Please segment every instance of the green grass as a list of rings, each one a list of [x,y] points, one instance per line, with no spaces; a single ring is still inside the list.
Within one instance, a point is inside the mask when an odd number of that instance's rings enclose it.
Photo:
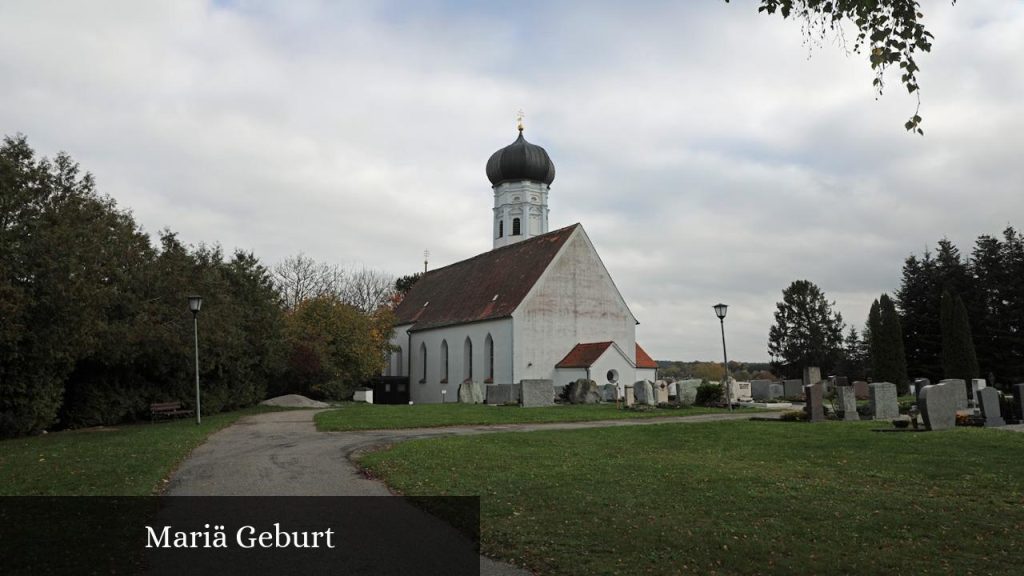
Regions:
[[[56,432],[44,435],[0,441],[0,495],[149,495],[159,490],[163,480],[181,460],[212,433],[227,426],[243,416],[254,413],[279,410],[274,408],[257,407],[233,412],[206,416],[198,427],[192,419],[181,419],[166,423],[129,425]]]
[[[482,551],[546,574],[1019,574],[1024,530],[1024,434],[981,429],[962,429],[932,433],[874,433],[878,423],[793,423],[733,421],[562,431],[493,434],[405,442],[387,451],[365,454],[361,463],[400,492],[410,495],[481,495]]]
[[[526,423],[568,422],[695,415],[726,412],[717,408],[692,407],[673,409],[654,409],[647,411],[621,410],[610,404],[586,405],[559,405],[547,407],[527,408],[512,406],[497,406],[451,403],[446,404],[378,405],[352,403],[340,409],[318,413],[315,418],[317,428],[322,431],[342,431],[434,427],[464,425],[492,425]],[[743,409],[752,413],[753,409]]]

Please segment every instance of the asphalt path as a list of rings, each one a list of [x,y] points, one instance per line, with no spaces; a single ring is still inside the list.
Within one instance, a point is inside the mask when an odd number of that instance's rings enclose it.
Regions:
[[[366,477],[351,460],[359,452],[410,439],[506,432],[545,430],[568,430],[607,427],[749,419],[752,414],[741,411],[735,414],[714,414],[693,416],[563,423],[499,425],[342,432],[318,432],[313,422],[314,415],[321,410],[292,410],[253,415],[241,419],[231,426],[212,435],[183,462],[166,482],[164,494],[172,496],[388,496],[392,494],[383,483]],[[481,557],[481,575],[529,575],[527,571]],[[772,417],[779,413],[758,413],[757,416]]]

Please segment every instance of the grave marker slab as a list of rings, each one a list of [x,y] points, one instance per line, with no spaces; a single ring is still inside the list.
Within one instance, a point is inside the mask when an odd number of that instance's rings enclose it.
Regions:
[[[697,389],[701,384],[701,380],[697,379],[690,379],[688,380],[679,381],[676,383],[677,389],[677,402],[685,406],[689,406],[693,405],[696,399]]]
[[[771,399],[770,394],[770,386],[773,382],[770,380],[751,380],[751,396],[756,401],[765,401]]]
[[[853,385],[855,396],[858,400],[865,400],[869,399],[869,384],[865,381],[854,381]]]
[[[869,383],[869,390],[870,412],[873,420],[890,420],[899,417],[899,413],[897,395],[896,385],[888,382]]]
[[[486,386],[486,403],[492,405],[501,405],[515,403],[519,402],[517,386],[510,384],[490,384]]]
[[[860,419],[857,410],[855,391],[853,386],[837,386],[837,396],[836,394],[837,409],[842,420],[847,421],[857,421]]]
[[[784,396],[788,398],[801,398],[803,395],[803,381],[799,379],[791,379],[783,381],[784,389]]]
[[[769,400],[775,400],[784,397],[784,387],[782,383],[778,382],[774,382],[769,385]]]
[[[969,408],[967,392],[967,385],[964,379],[944,379],[939,382],[942,383],[951,383],[956,392],[956,410],[968,410]]]
[[[820,367],[814,366],[804,367],[803,377],[802,381],[803,385],[819,383],[822,380],[821,375]]]
[[[484,402],[483,391],[478,383],[466,380],[460,385],[458,391],[458,402],[463,403],[478,404]]]
[[[653,383],[646,380],[634,382],[634,396],[635,394],[637,404],[656,405],[656,399],[654,395],[654,390]]]
[[[669,394],[668,385],[664,380],[659,380],[654,384],[655,394],[655,398],[657,403],[668,403],[669,399]]]
[[[809,421],[814,422],[820,422],[825,420],[823,397],[823,386],[820,381],[816,383],[803,385],[803,392],[806,399],[805,410],[808,416]]]
[[[924,386],[919,392],[919,401],[922,418],[926,428],[930,430],[943,430],[955,427],[956,419],[958,386],[963,387],[958,383],[941,382],[937,384]]]
[[[999,392],[993,388],[984,387],[978,391],[978,401],[980,405],[985,427],[998,427],[1005,426],[1006,422],[1002,417],[1001,413]]]
[[[554,406],[554,388],[553,381],[548,379],[528,379],[520,381],[520,403],[524,407]]]

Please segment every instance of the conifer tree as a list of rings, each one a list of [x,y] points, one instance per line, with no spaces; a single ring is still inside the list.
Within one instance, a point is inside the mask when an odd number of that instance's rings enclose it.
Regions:
[[[942,293],[941,312],[942,338],[943,344],[943,364],[945,377],[952,379],[963,379],[969,386],[971,379],[979,377],[979,369],[973,342],[966,308],[962,300],[958,295],[954,296],[947,290]]]

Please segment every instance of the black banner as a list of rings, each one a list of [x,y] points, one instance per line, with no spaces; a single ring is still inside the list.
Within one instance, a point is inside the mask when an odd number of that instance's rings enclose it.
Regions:
[[[479,575],[479,498],[471,497],[0,497],[0,572],[6,575],[97,574],[201,575],[322,574],[369,575]]]

